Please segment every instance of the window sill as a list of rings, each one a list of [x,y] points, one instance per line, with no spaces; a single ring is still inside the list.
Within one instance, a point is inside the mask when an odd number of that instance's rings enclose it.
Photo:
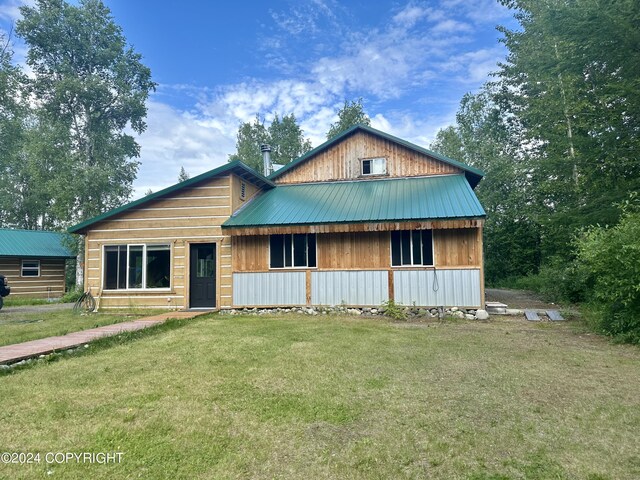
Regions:
[[[168,288],[137,288],[133,289],[103,289],[102,292],[105,293],[164,293],[175,293],[174,289]]]
[[[395,266],[397,265],[392,265],[391,268],[394,269],[436,269],[435,265],[401,265]]]
[[[282,268],[276,267],[270,267],[268,272],[276,271],[274,272],[283,271],[300,271],[313,270],[317,270],[317,267],[280,267]]]

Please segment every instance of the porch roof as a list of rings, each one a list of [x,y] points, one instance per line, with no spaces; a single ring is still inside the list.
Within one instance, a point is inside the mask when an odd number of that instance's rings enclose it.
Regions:
[[[486,214],[467,180],[463,174],[422,177],[359,181],[345,181],[282,185],[262,193],[228,219],[221,227],[231,228],[349,223],[414,221],[454,219],[473,219],[484,218]]]

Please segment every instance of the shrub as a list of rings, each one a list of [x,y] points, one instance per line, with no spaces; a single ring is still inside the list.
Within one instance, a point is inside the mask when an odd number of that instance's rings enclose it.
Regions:
[[[576,243],[577,249],[577,262],[584,271],[588,272],[591,298],[598,304],[598,315],[597,328],[605,333],[633,343],[640,343],[640,209],[631,209],[627,206],[619,223],[613,227],[594,227],[585,231]]]
[[[389,300],[382,303],[381,309],[384,309],[384,314],[387,316],[392,318],[396,320],[406,320],[407,316],[404,307],[398,304],[396,304],[394,300]]]
[[[63,303],[75,303],[80,297],[83,293],[82,289],[80,288],[76,288],[67,292],[61,297],[60,302]]]

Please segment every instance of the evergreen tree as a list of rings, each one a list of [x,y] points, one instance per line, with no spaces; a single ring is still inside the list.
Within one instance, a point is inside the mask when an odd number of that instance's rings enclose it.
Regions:
[[[189,179],[190,177],[190,176],[185,170],[183,166],[181,166],[181,169],[178,178],[178,182],[183,182]]]

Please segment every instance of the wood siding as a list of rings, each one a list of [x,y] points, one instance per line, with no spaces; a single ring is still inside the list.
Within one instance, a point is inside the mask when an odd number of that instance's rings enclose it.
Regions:
[[[40,260],[40,276],[36,277],[21,277],[22,258],[6,257],[0,257],[0,273],[6,276],[8,284],[11,288],[10,297],[55,298],[61,297],[65,292],[65,259],[53,258],[25,258],[25,260]]]
[[[482,262],[482,246],[477,233],[482,230],[475,229],[434,230],[434,254],[437,267],[448,267],[469,266],[480,267]]]
[[[460,169],[429,156],[415,151],[393,142],[365,132],[359,131],[342,141],[308,159],[276,179],[275,183],[284,184],[353,179],[381,178],[381,176],[370,176],[362,177],[361,172],[361,159],[383,157],[387,159],[387,177],[407,177],[459,173]]]
[[[391,268],[390,251],[390,233],[386,232],[375,232],[321,234],[317,235],[317,270],[371,270]],[[481,232],[477,227],[468,229],[457,229],[435,230],[433,235],[435,262],[436,268],[480,268],[482,264]],[[269,272],[269,236],[244,236],[232,238],[233,272]]]
[[[390,264],[390,238],[388,232],[367,232],[363,233],[343,233],[318,235],[317,241],[318,255],[318,269],[360,269],[364,268],[371,269],[388,268]]]
[[[258,187],[236,175],[231,175],[232,183],[232,208],[233,212],[244,206],[248,201],[260,191]],[[243,182],[245,185],[245,194],[243,199],[241,195]]]
[[[139,307],[144,308],[185,308],[189,306],[189,245],[195,243],[216,243],[217,262],[216,288],[217,292],[216,305],[223,308],[230,306],[232,296],[231,237],[219,227],[232,214],[232,205],[240,205],[239,194],[240,182],[231,174],[212,179],[134,208],[95,225],[86,234],[85,288],[90,289],[94,296],[99,297],[99,308]],[[103,246],[108,245],[137,244],[169,244],[171,248],[171,289],[125,290],[102,290],[103,264]],[[259,190],[253,185],[246,181],[248,198]],[[232,200],[238,196],[238,203]]]

